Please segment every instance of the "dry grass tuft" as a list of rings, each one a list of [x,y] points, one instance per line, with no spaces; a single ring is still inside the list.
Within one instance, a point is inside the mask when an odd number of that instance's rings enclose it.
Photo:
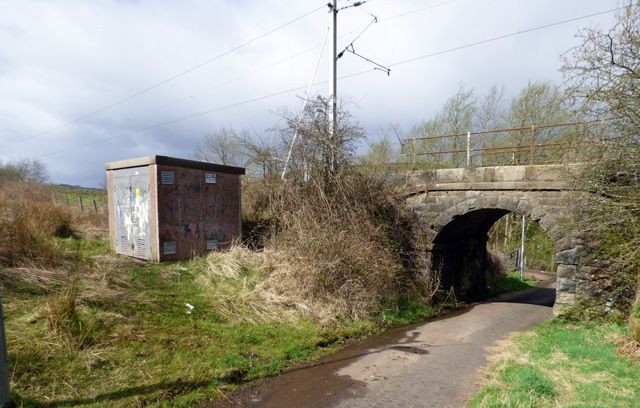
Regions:
[[[628,358],[637,362],[640,362],[640,342],[634,340],[626,337],[614,339],[617,346],[616,351],[624,357]]]
[[[77,309],[78,295],[78,285],[76,280],[71,280],[61,294],[52,295],[47,302],[46,313],[46,333],[49,337],[57,339],[69,348],[81,348],[87,344],[87,339],[88,331],[81,319]]]
[[[197,278],[198,283],[209,290],[211,297],[212,307],[221,318],[234,323],[246,322],[253,323],[268,321],[280,322],[293,321],[301,317],[307,309],[306,305],[298,299],[294,298],[292,291],[286,293],[271,285],[269,281],[273,271],[287,269],[286,264],[277,262],[277,256],[268,252],[254,252],[235,244],[228,251],[213,253],[207,257],[204,273]]]
[[[110,256],[102,256],[98,257],[94,257],[88,262],[76,273],[78,288],[78,301],[82,304],[100,305],[116,302],[131,302],[126,292],[131,286],[129,268],[141,264],[138,261]]]
[[[58,269],[51,269],[39,268],[35,266],[31,267],[18,267],[0,268],[0,280],[5,285],[9,285],[15,287],[21,287],[29,289],[30,291],[43,292],[47,292],[56,287],[60,286],[66,282],[67,274],[64,270]]]
[[[57,260],[56,251],[51,238],[55,236],[70,236],[72,232],[71,223],[72,215],[68,210],[59,206],[52,202],[51,189],[39,184],[29,183],[1,182],[0,187],[0,262],[7,266],[39,265],[43,266],[55,264]]]

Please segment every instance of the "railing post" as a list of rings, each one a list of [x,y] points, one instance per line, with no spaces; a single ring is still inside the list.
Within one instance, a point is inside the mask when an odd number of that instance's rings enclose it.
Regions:
[[[531,136],[530,155],[530,164],[534,164],[535,148],[536,135],[535,132],[535,125],[531,125]]]
[[[471,151],[470,147],[471,133],[469,132],[467,132],[466,145],[466,167],[468,170],[471,166],[471,156],[470,151]]]

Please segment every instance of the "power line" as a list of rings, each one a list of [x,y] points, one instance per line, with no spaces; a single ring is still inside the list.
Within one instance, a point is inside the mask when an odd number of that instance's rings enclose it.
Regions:
[[[625,7],[616,8],[577,17],[526,29],[490,38],[439,51],[428,54],[399,61],[389,64],[388,67],[393,67],[433,57],[438,56],[492,42],[527,33],[538,31],[560,25],[614,12],[624,9]],[[339,78],[344,79],[362,75],[374,71],[372,70],[365,70],[345,75]]]
[[[97,110],[83,115],[53,128],[37,133],[25,139],[15,141],[21,144],[30,141],[43,135],[81,121],[89,117],[118,105],[150,91],[170,81],[195,70],[213,61],[213,59],[199,65],[172,78],[164,81],[121,100],[113,103]],[[197,92],[174,100],[165,106],[201,95],[226,85],[276,66],[310,52],[316,50],[320,46],[315,46],[306,49],[298,53],[262,66],[245,73],[216,84]],[[376,22],[385,22],[400,18],[437,7],[460,0],[448,0],[415,10],[403,13],[384,19],[380,19]],[[315,12],[324,7],[323,6],[278,27],[265,34],[235,48],[236,50],[245,46],[252,42],[307,16]],[[358,32],[358,30],[353,30],[347,33],[343,34],[338,38],[342,38]],[[234,51],[230,50],[225,53],[215,57],[217,59]],[[368,0],[369,3],[374,0]]]
[[[125,132],[114,136],[99,139],[72,147],[45,154],[38,157],[47,157],[75,150],[95,144],[129,135],[132,135],[171,124],[236,107],[264,100],[305,89],[308,86],[300,86],[289,89],[275,92],[250,99],[227,105],[222,106],[207,110],[186,115],[152,125],[146,127],[138,130]],[[503,39],[552,27],[593,17],[610,13],[624,9],[624,7],[620,7],[604,11],[539,26],[506,34],[444,50],[396,62],[389,65],[389,67],[402,65],[441,55]],[[370,73],[375,70],[366,70],[340,76],[339,79],[346,79]],[[314,82],[312,86],[315,86],[327,83],[327,80]]]
[[[323,5],[304,14],[286,22],[270,30],[248,40],[222,53],[210,58],[183,71],[123,98],[102,107],[59,125],[37,133],[26,139],[27,141],[78,122],[138,97],[177,79],[207,65],[251,44],[304,18],[326,7]]]
[[[250,99],[235,103],[218,107],[211,109],[182,116],[135,130],[124,132],[117,135],[98,139],[66,149],[64,149],[48,153],[37,157],[38,158],[51,156],[79,149],[96,144],[129,135],[133,135],[153,129],[184,121],[209,114],[228,109],[252,103],[301,90],[306,88],[306,85],[275,92]],[[325,83],[328,81],[320,81],[313,84],[313,86]]]
[[[464,49],[508,38],[527,33],[538,31],[560,25],[610,13],[624,9],[626,7],[619,7],[613,9],[573,18],[535,27],[506,34],[475,42],[425,55],[408,59],[391,64],[390,67],[401,65],[412,62]]]

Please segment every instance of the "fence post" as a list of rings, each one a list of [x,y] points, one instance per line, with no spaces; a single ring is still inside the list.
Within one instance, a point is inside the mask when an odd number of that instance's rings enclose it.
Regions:
[[[95,199],[91,200],[93,201],[93,204],[95,213],[99,212],[98,211],[97,208],[97,204]]]
[[[530,164],[534,164],[535,148],[536,135],[535,132],[535,125],[531,125],[531,137],[530,156]]]
[[[78,198],[80,206],[81,212],[85,212],[84,211],[83,201],[81,196],[78,196]]]
[[[67,207],[70,207],[69,199],[68,194],[65,193],[65,199]]]
[[[53,200],[56,205],[58,201],[57,199],[57,195],[55,189],[51,192],[53,192]]]
[[[471,150],[470,146],[471,140],[471,132],[468,131],[467,133],[466,144],[466,167],[468,170],[471,166],[471,156],[470,152]]]
[[[412,170],[415,170],[416,162],[416,152],[417,154],[416,147],[416,139],[414,136],[413,141],[413,149],[412,166]]]

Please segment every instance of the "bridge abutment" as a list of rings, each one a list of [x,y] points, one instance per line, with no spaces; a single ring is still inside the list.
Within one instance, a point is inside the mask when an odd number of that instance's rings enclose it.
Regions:
[[[408,174],[406,202],[417,217],[430,245],[432,268],[440,273],[443,290],[453,287],[462,294],[471,294],[480,290],[487,280],[487,234],[492,225],[505,214],[510,213],[526,216],[539,223],[553,241],[556,249],[557,288],[554,312],[555,316],[571,316],[577,306],[594,309],[594,313],[607,313],[615,308],[614,283],[607,279],[606,265],[585,255],[592,252],[578,223],[586,203],[586,193],[573,189],[573,181],[581,166],[536,165],[532,166],[509,166],[468,169],[447,169],[412,172]]]

